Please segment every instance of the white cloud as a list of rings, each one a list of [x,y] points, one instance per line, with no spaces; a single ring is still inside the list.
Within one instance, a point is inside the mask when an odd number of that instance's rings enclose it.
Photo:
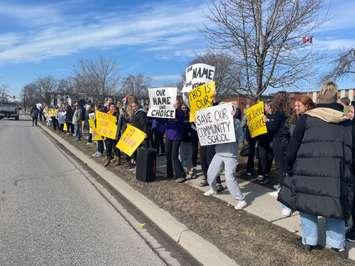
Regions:
[[[48,11],[47,17],[53,15],[54,20],[44,29],[40,27],[30,27],[27,32],[23,32],[13,40],[11,47],[5,45],[1,47],[1,38],[6,39],[5,35],[0,35],[0,63],[13,62],[36,61],[52,57],[70,54],[90,48],[100,49],[126,45],[145,46],[140,49],[152,52],[164,50],[171,51],[170,56],[177,56],[176,51],[190,47],[200,39],[198,30],[205,18],[201,14],[201,9],[195,9],[185,3],[181,5],[176,4],[164,5],[160,4],[149,9],[139,8],[126,13],[118,12],[107,14],[90,14],[93,18],[89,24],[86,16],[63,15],[63,11],[47,6],[38,6],[28,9],[39,16]],[[27,14],[27,11],[23,13],[20,6],[8,6],[3,13],[19,18]]]
[[[327,14],[325,14],[325,17],[321,17],[326,21],[318,29],[319,32],[335,30],[351,29],[355,29],[354,19],[355,13],[355,1],[342,1],[332,0],[328,8]]]

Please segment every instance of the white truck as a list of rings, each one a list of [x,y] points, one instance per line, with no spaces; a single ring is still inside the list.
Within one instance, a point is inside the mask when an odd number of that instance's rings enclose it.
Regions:
[[[0,119],[7,118],[14,118],[15,120],[19,120],[19,112],[21,108],[19,107],[17,103],[11,102],[0,102]]]

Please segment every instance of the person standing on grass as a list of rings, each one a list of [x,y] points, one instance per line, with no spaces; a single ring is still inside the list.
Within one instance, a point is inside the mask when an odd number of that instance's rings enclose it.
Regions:
[[[185,118],[183,123],[181,145],[179,151],[179,158],[183,167],[185,168],[187,175],[185,178],[181,178],[176,180],[176,182],[180,183],[184,182],[188,179],[191,179],[192,175],[191,176],[192,164],[192,138],[191,140],[192,135],[192,131],[191,124],[189,121],[189,110],[188,108],[184,103],[181,108],[184,113]]]
[[[92,153],[92,157],[97,158],[98,158],[102,157],[105,149],[104,146],[104,141],[101,139],[96,141],[96,151],[93,155]],[[95,112],[104,110],[102,105],[100,104],[96,104],[95,107],[94,113],[90,116],[94,118],[95,124],[96,124]]]
[[[350,216],[353,204],[354,194],[354,178],[352,166],[353,159],[352,146],[352,123],[348,120],[343,112],[343,106],[337,103],[337,85],[332,82],[326,82],[318,95],[318,103],[316,108],[308,111],[298,119],[290,143],[287,154],[287,173],[277,199],[292,210],[300,212],[301,232],[302,240],[297,244],[302,248],[309,251],[318,246],[318,216],[324,217],[326,222],[326,247],[345,255],[345,222]]]
[[[157,150],[157,154],[160,156],[161,156],[165,155],[165,151],[164,134],[167,120],[164,118],[152,118],[152,146]]]
[[[231,143],[219,144],[215,146],[216,153],[215,154],[208,169],[208,181],[210,189],[203,194],[206,196],[210,196],[217,193],[216,180],[217,176],[221,173],[222,167],[224,167],[224,169],[227,187],[232,196],[237,200],[237,204],[233,207],[238,210],[244,208],[247,204],[245,197],[240,190],[239,185],[236,179],[235,173],[237,166],[238,162],[237,161],[239,140],[243,137],[243,132],[241,124],[241,110],[235,106],[233,112],[234,120],[234,126],[236,142]]]
[[[66,118],[66,114],[65,110],[63,106],[61,106],[58,111],[57,116],[58,123],[59,129],[59,130],[61,133],[64,132],[64,125]]]
[[[105,142],[107,159],[104,164],[105,168],[106,167],[111,164],[113,164],[113,166],[117,166],[121,164],[121,154],[119,150],[116,146],[117,142],[118,142],[117,138],[114,139],[106,138]],[[116,123],[118,126],[118,118],[119,116],[118,111],[116,105],[112,104],[109,107],[108,115],[109,114],[116,117]],[[114,158],[114,154],[115,156],[117,158]]]
[[[74,136],[75,136],[77,141],[80,141],[81,137],[82,119],[83,115],[82,114],[82,109],[78,102],[76,102],[75,105],[75,110],[73,116],[72,123],[74,126]]]
[[[181,98],[177,98],[175,106],[176,110],[175,119],[168,119],[167,122],[165,134],[166,138],[166,144],[167,174],[167,178],[176,179],[177,182],[185,179],[185,173],[183,167],[179,158],[179,150],[181,143],[183,133],[184,113],[181,108],[182,106],[182,102]]]
[[[140,146],[144,146],[145,147],[149,146],[148,125],[147,115],[143,108],[138,103],[137,99],[136,99],[132,102],[131,106],[132,112],[132,119],[131,121],[133,126],[144,132],[146,134],[146,138]],[[131,169],[134,170],[135,168],[138,148],[134,153],[131,158]]]
[[[74,136],[74,126],[72,122],[73,118],[73,110],[70,104],[67,104],[66,109],[66,122],[67,126],[68,134],[73,134]]]

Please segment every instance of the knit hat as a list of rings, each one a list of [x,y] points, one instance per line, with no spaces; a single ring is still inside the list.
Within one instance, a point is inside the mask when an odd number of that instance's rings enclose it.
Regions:
[[[326,82],[322,87],[318,95],[317,100],[318,104],[328,104],[337,102],[338,94],[337,86],[334,82],[330,81],[328,82]]]

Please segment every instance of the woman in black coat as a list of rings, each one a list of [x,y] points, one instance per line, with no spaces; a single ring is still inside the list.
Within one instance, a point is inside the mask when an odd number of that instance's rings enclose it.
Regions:
[[[352,145],[352,123],[347,119],[342,111],[342,106],[336,103],[337,99],[337,89],[335,83],[329,82],[323,87],[318,96],[318,104],[316,108],[305,113],[297,122],[292,136],[287,154],[287,170],[288,174],[285,178],[279,194],[278,200],[294,211],[299,211],[301,223],[302,247],[309,250],[318,245],[318,216],[326,217],[326,246],[337,251],[343,251],[345,247],[345,222],[349,217],[351,213],[353,198]]]

